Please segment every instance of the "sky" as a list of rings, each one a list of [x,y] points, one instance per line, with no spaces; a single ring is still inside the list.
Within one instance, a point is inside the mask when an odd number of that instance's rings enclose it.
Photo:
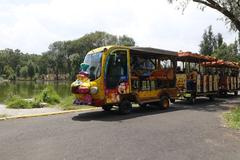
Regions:
[[[199,10],[196,4],[190,3],[184,13],[177,9],[177,5],[170,4],[165,0],[20,0],[0,0],[0,49],[10,48],[15,49],[19,49],[24,52],[39,54],[48,50],[48,46],[55,41],[70,40],[78,39],[85,34],[97,31],[104,31],[118,36],[124,34],[131,37],[135,40],[137,46],[146,47],[152,47],[176,51],[182,50],[195,52],[199,52],[199,44],[202,39],[202,35],[204,31],[209,25],[213,25],[213,31],[216,33],[221,32],[225,41],[229,43],[233,42],[237,34],[229,31],[224,22],[219,19],[223,16],[219,13],[211,9]]]

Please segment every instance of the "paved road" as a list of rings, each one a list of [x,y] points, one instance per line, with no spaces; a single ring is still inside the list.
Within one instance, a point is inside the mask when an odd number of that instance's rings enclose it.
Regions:
[[[199,100],[194,107],[183,103],[174,104],[170,110],[166,111],[160,111],[154,108],[146,109],[135,109],[131,115],[119,115],[115,112],[108,113],[100,111],[96,111],[78,114],[77,113],[54,116],[4,121],[0,122],[0,160],[7,160],[74,160],[78,159],[83,160],[129,160],[143,159],[152,160],[201,160],[236,160],[240,159],[240,133],[235,130],[224,128],[221,118],[221,113],[226,110],[228,106],[240,103],[240,99],[231,98],[228,100],[219,99],[211,103],[207,100]]]

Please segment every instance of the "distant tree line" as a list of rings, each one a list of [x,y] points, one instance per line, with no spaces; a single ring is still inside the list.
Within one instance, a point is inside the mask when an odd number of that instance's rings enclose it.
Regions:
[[[228,44],[225,42],[221,33],[214,34],[212,28],[212,26],[209,26],[204,32],[202,38],[203,38],[200,44],[200,53],[204,55],[208,55],[216,57],[220,59],[232,61],[240,61],[240,33],[239,31],[238,36],[235,40],[235,41],[229,44]]]
[[[125,35],[119,37],[105,32],[97,31],[93,33],[87,34],[80,38],[75,40],[63,41],[57,41],[49,45],[49,49],[45,52],[40,54],[33,54],[23,53],[18,49],[14,50],[12,49],[8,49],[0,50],[0,77],[7,79],[14,80],[19,79],[26,80],[26,79],[30,80],[45,79],[46,76],[50,75],[54,75],[54,80],[63,79],[59,76],[65,75],[65,79],[74,79],[76,74],[79,70],[84,58],[87,52],[95,48],[100,47],[106,45],[117,45],[134,46],[135,44],[134,39]],[[229,44],[225,43],[221,33],[215,34],[212,29],[212,26],[209,26],[204,32],[202,38],[203,38],[200,44],[200,52],[201,54],[214,56],[220,59],[234,61],[240,61],[240,33],[233,43]]]
[[[40,54],[24,54],[18,49],[15,50],[9,49],[0,50],[0,77],[11,80],[22,79],[26,80],[27,79],[31,80],[42,79],[47,75],[55,75],[57,81],[60,75],[65,75],[67,79],[74,79],[75,75],[79,70],[79,67],[83,60],[87,52],[95,48],[100,47],[106,45],[117,45],[134,46],[135,42],[133,38],[126,36],[127,35],[119,36],[114,35],[104,32],[97,31],[93,33],[87,34],[80,38],[75,40],[63,41],[57,41],[49,45],[49,49],[45,52]]]

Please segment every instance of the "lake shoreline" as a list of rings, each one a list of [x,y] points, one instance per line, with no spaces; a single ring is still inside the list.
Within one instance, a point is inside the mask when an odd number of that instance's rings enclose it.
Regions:
[[[4,80],[0,80],[0,82],[19,82],[17,81],[22,82],[74,82],[71,80],[30,80],[26,79],[22,80],[22,79],[13,80],[3,79]]]
[[[27,99],[32,98],[39,95],[46,87],[51,86],[52,86],[57,93],[61,98],[65,98],[71,95],[71,91],[70,88],[71,82],[69,81],[9,81],[11,82],[0,83],[1,92],[0,93],[0,103],[4,103],[5,101],[6,100],[15,95],[24,99]]]

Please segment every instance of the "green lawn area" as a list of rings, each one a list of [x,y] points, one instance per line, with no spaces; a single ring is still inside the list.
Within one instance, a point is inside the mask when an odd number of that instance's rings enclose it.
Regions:
[[[3,118],[8,116],[4,114],[0,114],[0,118]]]
[[[94,106],[82,105],[74,105],[73,102],[75,98],[74,96],[69,96],[65,98],[64,98],[59,105],[59,107],[63,110],[69,110],[82,109],[86,109],[95,108]]]
[[[236,107],[229,112],[224,114],[224,117],[229,127],[236,129],[240,129],[240,106],[238,106]]]

